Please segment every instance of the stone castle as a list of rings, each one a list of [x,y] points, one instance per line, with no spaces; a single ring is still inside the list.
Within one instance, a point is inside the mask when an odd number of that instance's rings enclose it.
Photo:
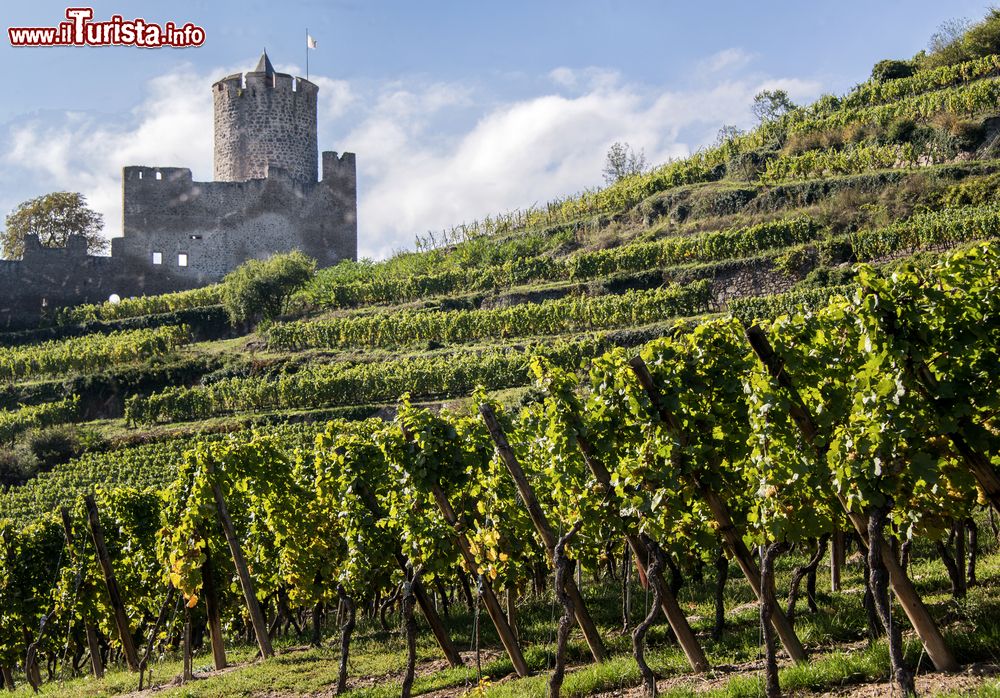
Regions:
[[[355,154],[322,152],[321,178],[317,179],[317,85],[307,80],[275,72],[265,51],[253,72],[227,76],[212,85],[214,104],[214,182],[195,182],[189,168],[129,166],[123,168],[123,237],[111,239],[111,257],[87,255],[85,240],[73,238],[65,248],[43,248],[35,236],[27,236],[22,260],[0,262],[0,328],[35,318],[53,307],[107,301],[111,296],[126,297],[185,290],[215,282],[246,260],[299,249],[325,267],[345,259],[357,259],[357,207]]]

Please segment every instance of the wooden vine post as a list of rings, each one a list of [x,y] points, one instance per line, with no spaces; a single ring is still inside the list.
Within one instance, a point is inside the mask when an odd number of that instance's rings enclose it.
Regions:
[[[529,670],[516,638],[508,622],[505,614],[488,580],[480,576],[482,590],[481,594],[488,613],[519,677],[528,676]],[[475,570],[477,566],[469,542],[455,513],[440,485],[434,484],[430,490],[445,520],[455,533],[455,539],[462,556],[470,570]]]
[[[0,676],[2,676],[2,683],[7,690],[11,692],[15,691],[16,687],[14,679],[13,672],[10,667],[6,665],[2,665],[0,668]]]
[[[95,678],[100,680],[104,675],[104,669],[102,657],[96,629],[93,623],[89,619],[85,621],[85,631],[86,639],[91,658],[92,671]],[[72,524],[68,510],[64,507],[60,509],[61,519],[67,543],[67,548],[70,555],[75,559],[76,553],[73,547],[72,534]]]
[[[246,561],[227,508],[220,485],[212,479],[211,486],[220,523],[227,541],[237,572],[261,655],[263,659],[271,658],[274,654],[270,640],[266,623],[258,601]],[[210,476],[214,474],[214,468],[210,462],[207,469]]]
[[[202,590],[206,605],[207,622],[212,649],[214,666],[217,671],[227,667],[227,660],[222,632],[222,624],[218,596],[214,576],[214,566],[209,548],[207,545],[205,551],[205,561],[202,566],[202,575],[203,583]]]
[[[126,663],[131,671],[139,671],[139,660],[133,638],[129,626],[128,619],[106,545],[102,527],[99,520],[98,510],[93,495],[87,494],[84,499],[87,512],[89,527],[103,574],[118,633]]]
[[[662,574],[655,574],[651,580],[659,595],[661,608],[681,646],[692,669],[699,672],[709,671],[711,667],[704,652],[674,595],[666,583]],[[598,483],[605,493],[613,492],[610,474],[603,462],[597,456],[596,451],[585,436],[577,435],[577,442],[585,461]],[[634,558],[641,582],[646,587],[647,575],[646,561],[651,559],[651,552],[636,530],[626,530],[625,538]]]
[[[736,527],[728,505],[719,494],[703,484],[695,476],[693,483],[702,499],[708,506],[719,528],[719,532],[754,592],[759,600],[763,598],[760,569],[743,540],[742,535]],[[641,357],[635,356],[629,362],[632,370],[648,395],[662,422],[682,446],[688,442],[677,418],[667,410],[652,376]],[[793,661],[804,663],[807,659],[805,651],[792,625],[780,607],[775,606],[770,619],[779,639]]]
[[[901,567],[889,545],[884,541],[879,541],[878,552],[888,572],[890,585],[896,597],[921,640],[928,655],[937,670],[947,672],[958,671],[959,665],[909,578]],[[771,376],[787,393],[790,399],[789,413],[808,444],[813,448],[818,459],[823,462],[826,448],[818,442],[818,428],[784,367],[783,362],[773,349],[765,334],[757,325],[746,328],[746,335],[753,351]],[[852,511],[843,496],[838,493],[839,501],[862,540],[867,542],[868,522],[862,514]]]
[[[483,403],[479,409],[499,453],[514,481],[536,530],[541,538],[550,561],[554,563],[555,547],[558,539],[552,530],[533,490],[507,440],[504,432],[491,408]],[[577,585],[569,575],[564,580],[564,590],[572,602],[575,618],[582,631],[592,655],[597,662],[605,662],[608,658],[607,651]]]
[[[412,583],[412,591],[438,644],[450,665],[455,668],[464,664],[443,623],[427,594],[423,583],[418,579]],[[387,516],[375,497],[365,484],[359,481],[354,482],[355,491],[375,520],[381,520]],[[392,553],[400,569],[405,574],[408,568],[408,561],[402,551],[401,546],[397,543],[393,545]]]
[[[184,613],[184,620],[182,640],[182,672],[181,683],[185,684],[193,680],[192,630],[191,625],[189,608],[185,604]]]

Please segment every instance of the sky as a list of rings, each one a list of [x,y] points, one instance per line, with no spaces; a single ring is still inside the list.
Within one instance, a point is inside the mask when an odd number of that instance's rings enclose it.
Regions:
[[[227,74],[251,70],[265,47],[277,71],[305,75],[307,29],[319,45],[309,53],[309,78],[319,85],[319,149],[356,152],[359,173],[359,256],[378,259],[413,246],[415,236],[511,209],[524,208],[601,185],[604,157],[612,142],[627,142],[654,164],[686,155],[712,142],[723,123],[752,128],[751,101],[760,89],[784,89],[800,104],[826,93],[842,94],[867,78],[873,63],[884,58],[908,58],[926,46],[931,35],[947,19],[984,17],[990,2],[963,0],[842,0],[836,3],[719,0],[697,3],[668,0],[419,0],[245,0],[173,0],[169,2],[93,1],[95,21],[116,15],[161,23],[193,23],[205,29],[205,44],[187,49],[120,47],[11,47],[4,32],[0,45],[4,95],[0,102],[0,211],[4,216],[21,201],[56,190],[80,191],[105,218],[105,235],[121,235],[121,167],[131,165],[190,167],[197,181],[212,180],[212,83]],[[65,19],[66,3],[6,0],[2,27],[56,26]]]

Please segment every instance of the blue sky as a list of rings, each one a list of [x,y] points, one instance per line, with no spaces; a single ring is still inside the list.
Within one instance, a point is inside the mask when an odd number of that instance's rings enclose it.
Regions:
[[[14,48],[0,41],[5,93],[0,103],[0,213],[27,198],[58,189],[81,190],[105,216],[107,235],[120,235],[120,167],[135,164],[192,167],[196,179],[211,179],[211,82],[226,74],[251,68],[265,45],[277,69],[304,74],[306,26],[320,44],[310,55],[310,78],[320,85],[320,149],[357,152],[360,190],[359,253],[377,258],[412,245],[414,235],[503,210],[527,206],[600,184],[603,154],[616,139],[630,142],[654,162],[682,156],[710,142],[723,122],[751,126],[749,103],[758,89],[782,87],[803,103],[825,92],[841,93],[866,78],[872,64],[883,57],[908,57],[922,48],[942,21],[957,17],[980,18],[988,2],[919,0],[815,2],[703,2],[560,0],[526,2],[436,1],[216,1],[128,2],[93,2],[96,20],[116,14],[159,22],[193,22],[206,29],[206,45],[193,49],[85,48]],[[64,18],[65,2],[5,2],[4,26],[53,26]]]

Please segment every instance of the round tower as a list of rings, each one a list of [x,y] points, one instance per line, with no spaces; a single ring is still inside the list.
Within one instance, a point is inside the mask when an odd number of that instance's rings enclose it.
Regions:
[[[241,181],[266,178],[269,169],[279,168],[295,180],[306,183],[316,183],[318,165],[317,142],[317,87],[314,83],[282,73],[276,73],[265,51],[254,70],[243,75],[237,74],[221,79],[213,85],[214,111],[214,181]]]

